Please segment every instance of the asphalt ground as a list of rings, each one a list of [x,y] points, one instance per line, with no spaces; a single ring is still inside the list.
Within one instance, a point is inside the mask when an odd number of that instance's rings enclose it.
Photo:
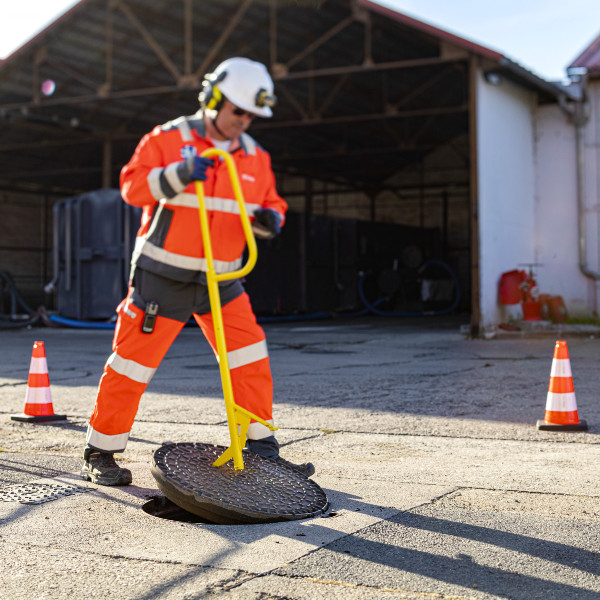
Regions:
[[[102,366],[111,351],[112,331],[41,328],[0,330],[0,600],[85,598],[124,600],[212,598],[271,599],[430,599],[597,600],[600,596],[600,424],[599,379],[600,337],[594,332],[544,331],[544,336],[520,332],[500,338],[469,340],[460,330],[468,321],[454,318],[388,319],[374,317],[357,319],[265,324],[275,383],[275,417],[284,458],[315,463],[314,479],[328,495],[330,509],[313,519],[250,525],[219,525],[161,518],[145,511],[162,497],[150,470],[153,452],[165,441],[229,444],[219,373],[212,352],[196,328],[186,328],[172,347],[145,394],[122,463],[133,471],[134,484],[121,488],[98,487],[79,478],[85,432]],[[555,340],[567,339],[579,414],[590,426],[587,432],[549,432],[536,430],[536,421],[543,418]],[[54,410],[68,419],[44,424],[18,423],[9,416],[23,411],[33,341],[44,341]]]

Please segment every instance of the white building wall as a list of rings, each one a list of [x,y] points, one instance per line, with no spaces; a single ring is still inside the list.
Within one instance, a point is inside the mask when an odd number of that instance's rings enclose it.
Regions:
[[[536,255],[543,266],[539,268],[538,280],[540,293],[562,296],[569,316],[585,316],[594,312],[594,282],[583,275],[579,267],[579,231],[578,216],[576,138],[573,123],[557,105],[539,106],[536,122],[537,128],[536,151]],[[590,197],[587,202],[586,217],[586,229],[588,266],[594,270],[598,270],[598,214]],[[589,178],[593,174],[586,169]]]
[[[480,72],[477,81],[477,158],[478,180],[480,299],[480,327],[485,333],[506,319],[505,308],[498,302],[498,285],[501,273],[519,268],[522,264],[540,262],[535,249],[535,176],[534,153],[534,115],[537,97],[533,94],[503,78],[498,85],[488,84]]]
[[[600,80],[597,76],[590,80],[588,85],[589,105],[589,120],[585,126],[583,136],[584,143],[583,154],[583,199],[586,229],[586,248],[585,261],[588,268],[596,274],[600,274]],[[597,317],[600,312],[600,285],[597,279],[587,278],[588,312]]]
[[[591,79],[588,85],[588,95],[589,99],[588,110],[589,119],[584,127],[583,136],[584,153],[583,166],[583,200],[586,225],[586,239],[587,251],[585,259],[588,267],[596,273],[600,273],[600,79]]]

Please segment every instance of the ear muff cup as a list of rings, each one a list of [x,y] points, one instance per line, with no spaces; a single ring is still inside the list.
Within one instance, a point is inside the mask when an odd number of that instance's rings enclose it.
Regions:
[[[218,85],[225,77],[227,73],[224,71],[217,76],[211,73],[206,75],[202,83],[202,90],[200,93],[199,98],[202,108],[212,110],[219,111],[224,101],[224,97],[218,86]]]
[[[205,106],[207,109],[214,110],[218,111],[223,103],[223,96],[218,86],[211,84],[209,91],[206,95]]]

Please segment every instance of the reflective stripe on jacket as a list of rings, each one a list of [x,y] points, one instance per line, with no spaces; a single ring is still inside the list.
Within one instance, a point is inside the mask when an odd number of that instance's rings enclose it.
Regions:
[[[190,117],[182,117],[158,127],[143,137],[130,161],[121,171],[121,191],[125,202],[143,208],[142,222],[138,234],[132,258],[132,273],[136,266],[179,281],[202,281],[202,275],[207,269],[198,213],[198,204],[194,182],[189,183],[185,159],[214,146],[205,136],[204,123],[200,114]],[[240,267],[246,242],[239,214],[239,208],[225,163],[216,159],[215,167],[207,169],[207,180],[203,182],[216,272],[220,273],[233,271]],[[245,132],[240,139],[241,147],[232,154],[242,189],[247,211],[250,216],[260,207],[272,208],[284,216],[288,205],[277,193],[269,155]]]

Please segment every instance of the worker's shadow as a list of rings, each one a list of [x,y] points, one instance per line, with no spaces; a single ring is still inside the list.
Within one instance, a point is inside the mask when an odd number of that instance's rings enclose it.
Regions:
[[[269,538],[286,537],[304,543],[310,549],[298,551],[299,557],[270,572],[277,576],[314,577],[315,562],[322,564],[320,572],[328,579],[358,585],[407,589],[406,572],[418,577],[419,592],[439,593],[441,583],[449,593],[460,593],[467,589],[508,598],[527,598],[540,597],[540,590],[547,598],[575,598],[596,600],[598,591],[591,591],[589,575],[597,576],[600,572],[600,553],[575,546],[579,538],[574,534],[561,542],[547,539],[547,524],[523,517],[522,528],[527,534],[515,533],[515,517],[503,520],[504,527],[491,527],[475,523],[480,516],[461,510],[460,520],[456,520],[457,509],[452,511],[452,519],[425,513],[449,514],[430,505],[400,511],[366,502],[357,496],[333,490],[325,490],[331,501],[331,507],[320,517],[305,520],[249,525],[218,525],[199,522],[192,526],[207,528],[227,542],[228,549],[210,557],[211,565],[223,558],[233,549]],[[334,520],[343,520],[348,512],[359,512],[372,518],[353,525],[357,529],[351,534],[334,525]],[[180,578],[174,578],[154,588],[148,597],[181,582]],[[367,563],[377,566],[370,575]],[[577,587],[578,578],[587,587]]]
[[[590,526],[585,536],[567,526],[556,526],[555,522],[526,515],[494,516],[494,527],[480,523],[485,514],[457,508],[450,509],[428,504],[402,510],[370,503],[355,495],[326,488],[330,506],[321,516],[304,520],[246,525],[220,525],[207,523],[176,506],[169,516],[164,510],[162,516],[177,526],[184,521],[191,527],[206,528],[225,542],[225,548],[208,558],[213,566],[243,545],[285,537],[303,544],[294,553],[298,557],[271,571],[283,576],[313,576],[315,561],[321,560],[327,579],[343,581],[351,584],[406,589],[405,573],[417,576],[419,591],[437,593],[441,586],[457,586],[448,593],[457,593],[476,586],[479,592],[507,598],[538,598],[541,590],[547,598],[596,599],[599,590],[591,591],[590,587],[600,574],[600,553],[581,547],[583,541],[590,548],[598,547],[597,530]],[[112,500],[144,510],[138,498],[147,498],[147,503],[165,498],[157,489],[134,486],[120,488],[127,496],[113,496]],[[193,568],[187,575],[163,581],[137,600],[151,597],[198,574]],[[16,461],[5,461],[4,468],[30,472],[34,465]],[[25,509],[13,513],[11,521],[26,517]],[[349,513],[360,513],[364,518],[349,518]],[[371,572],[364,566],[370,563],[378,567]],[[148,520],[160,516],[146,511]],[[579,580],[587,587],[576,587]],[[548,539],[549,529],[554,539]]]
[[[600,573],[600,554],[592,550],[596,545],[590,540],[584,542],[587,548],[581,548],[582,537],[568,528],[553,528],[551,523],[525,515],[518,519],[513,515],[494,521],[498,526],[480,525],[481,513],[473,515],[470,511],[444,510],[429,506],[399,512],[350,535],[340,537],[326,546],[326,552],[336,554],[335,560],[326,562],[330,567],[327,579],[343,579],[349,573],[360,573],[365,561],[390,569],[376,569],[378,586],[400,587],[402,578],[398,569],[424,578],[422,591],[439,592],[439,582],[510,598],[538,598],[541,591],[547,598],[596,598],[598,593],[597,583],[594,593],[590,589],[589,575],[597,577]],[[348,495],[342,502],[350,511],[353,504],[358,510],[377,516],[377,508]],[[300,558],[296,563],[282,569],[297,574],[315,561]],[[362,574],[349,583],[364,584],[370,580]],[[549,524],[552,531],[552,539],[548,539]],[[577,586],[578,581],[585,582],[583,589]]]

